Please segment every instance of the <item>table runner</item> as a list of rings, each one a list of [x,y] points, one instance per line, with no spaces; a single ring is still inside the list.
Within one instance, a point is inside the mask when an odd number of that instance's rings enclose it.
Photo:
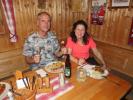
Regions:
[[[53,92],[51,93],[45,93],[37,94],[36,96],[36,100],[54,100],[58,97],[64,94],[74,88],[74,85],[72,84],[67,80],[65,81],[65,85],[62,87],[60,87],[59,81],[59,77],[56,77],[50,80],[50,86],[51,84],[53,88]]]

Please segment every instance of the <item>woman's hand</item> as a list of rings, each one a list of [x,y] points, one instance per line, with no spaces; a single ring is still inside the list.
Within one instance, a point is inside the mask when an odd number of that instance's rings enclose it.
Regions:
[[[84,58],[80,58],[78,61],[78,64],[81,65],[85,64],[86,62]]]
[[[104,70],[106,69],[106,65],[104,63],[102,66],[103,71]]]

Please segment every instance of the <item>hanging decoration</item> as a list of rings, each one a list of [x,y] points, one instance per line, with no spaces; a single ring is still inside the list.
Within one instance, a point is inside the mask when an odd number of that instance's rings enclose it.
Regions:
[[[91,23],[93,24],[102,25],[104,21],[104,18],[106,6],[106,0],[92,0],[92,5],[91,18]]]
[[[128,44],[131,45],[133,45],[133,19],[132,17],[132,22],[130,31],[129,36]]]
[[[4,11],[4,13],[6,20],[7,25],[10,32],[10,42],[17,42],[16,28],[15,18],[14,14],[13,5],[13,1],[11,0],[1,0],[3,9]]]

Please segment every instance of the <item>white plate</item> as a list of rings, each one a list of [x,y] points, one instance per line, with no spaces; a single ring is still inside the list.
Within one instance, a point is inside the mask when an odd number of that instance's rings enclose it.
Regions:
[[[107,76],[109,74],[108,70],[104,70],[104,73],[99,72],[99,71],[92,70],[92,72],[91,70],[89,74],[91,74],[89,76],[95,79],[103,79],[105,77],[103,76]]]
[[[9,89],[11,89],[11,88],[10,84],[9,84],[5,82],[0,82],[0,84],[5,84],[5,89],[1,95],[0,96],[0,100],[4,99],[7,95],[8,96]]]
[[[56,62],[52,62],[48,64],[44,67],[45,71],[51,73],[59,73],[63,71],[64,69],[64,67],[65,63],[60,61],[54,61]]]
[[[93,68],[95,68],[95,65],[90,65],[88,64],[82,67],[86,70],[87,73],[87,76],[89,76],[95,79],[100,79],[105,78],[102,76],[107,76],[109,74],[108,70],[106,70],[105,68],[104,73],[100,73],[100,72],[94,70]]]

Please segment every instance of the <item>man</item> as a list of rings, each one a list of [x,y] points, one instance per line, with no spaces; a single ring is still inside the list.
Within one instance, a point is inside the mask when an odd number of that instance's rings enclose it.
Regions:
[[[40,12],[37,17],[37,20],[38,32],[33,32],[32,34],[28,36],[27,40],[26,40],[24,45],[23,54],[25,57],[27,63],[30,64],[30,68],[33,69],[34,67],[34,69],[39,67],[44,66],[49,63],[56,60],[56,57],[61,55],[61,52],[59,52],[60,48],[58,41],[55,35],[51,32],[50,31],[51,22],[51,18],[49,14],[46,12]]]

